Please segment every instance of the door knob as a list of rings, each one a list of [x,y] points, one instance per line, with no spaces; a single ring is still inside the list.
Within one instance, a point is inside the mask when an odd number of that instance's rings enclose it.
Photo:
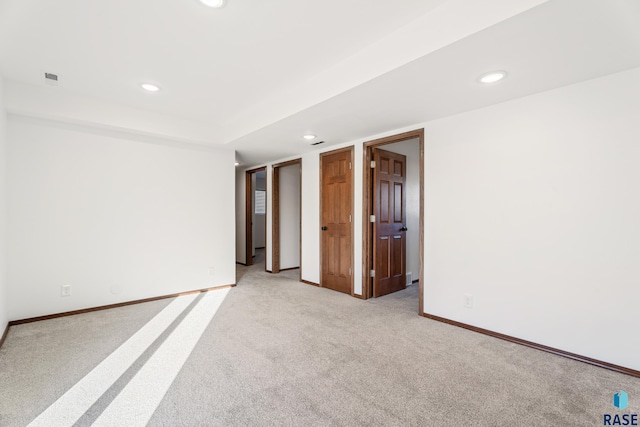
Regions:
[[[409,229],[405,226],[404,226],[399,230],[402,231],[406,231]]]
[[[323,226],[321,227],[322,231],[326,231],[328,229],[327,226]]]

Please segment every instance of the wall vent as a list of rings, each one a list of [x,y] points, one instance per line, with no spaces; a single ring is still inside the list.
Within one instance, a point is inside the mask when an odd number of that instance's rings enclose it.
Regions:
[[[51,73],[44,72],[44,80],[46,84],[54,86],[58,86],[59,82],[59,78],[58,75]]]

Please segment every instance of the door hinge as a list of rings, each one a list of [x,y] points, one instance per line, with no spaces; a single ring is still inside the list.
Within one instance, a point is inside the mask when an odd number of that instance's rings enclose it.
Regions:
[[[349,162],[349,169],[352,169],[352,164],[353,163]]]
[[[370,221],[371,223],[375,223],[376,220],[375,215],[370,215]]]
[[[372,169],[376,167],[376,163],[374,159],[372,162],[371,160],[371,164],[370,166]]]
[[[375,277],[375,270],[370,270],[370,277],[373,278]]]
[[[352,220],[352,216],[350,214],[349,216],[349,222],[353,221]]]
[[[349,268],[349,276],[353,275],[352,274],[352,270],[353,269]]]

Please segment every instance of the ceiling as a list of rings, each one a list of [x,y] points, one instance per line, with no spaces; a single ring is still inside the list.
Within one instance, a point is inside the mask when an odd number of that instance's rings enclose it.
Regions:
[[[235,149],[245,167],[299,154],[315,149],[301,138],[304,133],[315,133],[327,146],[342,143],[631,68],[640,66],[640,3],[635,0],[487,0],[397,0],[393,2],[364,0],[310,2],[298,0],[229,0],[222,9],[208,9],[195,0],[112,0],[108,1],[62,0],[51,2],[32,0],[0,0],[0,74],[18,91],[6,101],[9,112],[88,123],[201,144],[222,145]],[[505,81],[487,87],[476,83],[478,75],[498,68],[510,73]],[[43,72],[59,74],[60,84],[55,89],[45,87]],[[141,81],[159,84],[161,91],[152,95],[139,88]]]

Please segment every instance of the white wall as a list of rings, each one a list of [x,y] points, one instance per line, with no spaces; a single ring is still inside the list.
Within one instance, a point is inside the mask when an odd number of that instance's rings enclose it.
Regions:
[[[301,278],[306,281],[318,284],[320,280],[320,265],[319,261],[320,239],[320,202],[319,198],[320,172],[320,153],[354,145],[353,177],[354,181],[354,213],[353,217],[354,237],[354,259],[354,294],[362,295],[362,220],[361,216],[362,196],[362,156],[363,152],[362,141],[328,147],[302,155],[301,194],[302,215],[301,240],[302,247],[301,262]],[[270,210],[268,207],[267,250],[268,257],[270,249]],[[277,160],[274,164],[291,160],[291,158]],[[270,189],[268,189],[268,198],[270,199]]]
[[[379,148],[406,156],[406,182],[405,186],[406,208],[407,243],[406,252],[406,271],[412,273],[412,280],[418,280],[420,271],[419,234],[420,216],[420,150],[419,139],[413,139],[392,144],[384,145]]]
[[[640,102],[640,68],[431,122],[413,125],[302,155],[302,280],[319,283],[319,152],[355,144],[354,276],[356,293],[361,294],[361,246],[362,142],[425,127],[425,312],[631,368],[640,369],[640,340],[629,339],[628,328],[638,323],[636,303],[640,300],[640,227],[637,222],[640,217],[640,144]],[[473,295],[474,307],[468,310],[462,306],[465,292]]]
[[[318,151],[302,155],[301,194],[301,203],[302,207],[301,212],[302,225],[301,230],[301,279],[313,283],[319,284],[320,280],[320,211],[319,188],[319,179],[320,169]]]
[[[3,80],[0,75],[0,336],[2,335],[7,325],[9,319],[8,312],[7,292],[6,269],[6,211],[7,207],[6,186],[6,115],[4,107],[4,101]]]
[[[234,283],[235,279],[233,248],[234,189],[228,184],[234,172],[234,152],[229,150],[138,139],[134,136],[14,116],[9,116],[8,132],[9,262],[8,272],[10,309],[9,316],[12,320]],[[72,297],[60,297],[60,287],[65,284],[72,285]]]
[[[280,268],[284,269],[300,267],[300,193],[301,169],[299,164],[294,164],[280,168],[279,176],[280,180],[279,190],[280,206]]]
[[[273,171],[272,167],[267,167],[265,172],[266,204],[267,206],[264,225],[265,227],[265,269],[268,271],[272,271],[272,201],[272,185],[273,179],[272,175]]]
[[[314,151],[300,156],[285,158],[266,164],[267,174],[267,182],[272,182],[272,165],[301,157],[302,171],[300,184],[301,186],[301,216],[302,220],[301,235],[302,250],[300,264],[302,280],[318,284],[320,280],[319,247],[320,243],[319,184],[319,153],[351,145],[354,143],[333,146],[328,149]],[[354,242],[354,273],[356,293],[361,294],[361,282],[362,260],[360,248],[361,236],[361,221],[356,214],[354,224],[355,237]],[[272,270],[271,248],[272,242],[272,202],[271,186],[267,184],[266,270]],[[243,263],[245,246],[243,230],[236,233],[237,239],[237,262]],[[356,145],[354,157],[354,171],[361,167],[362,147]],[[361,194],[362,180],[360,174],[354,172],[355,187],[354,194]],[[236,227],[244,230],[244,211],[237,210]],[[236,173],[236,185],[244,188],[245,170]],[[236,190],[237,206],[244,206],[245,195],[244,191]],[[361,203],[361,197],[355,197],[355,212],[359,211]]]
[[[426,312],[630,368],[640,370],[640,341],[635,335],[640,297],[640,114],[640,68],[620,73],[428,123],[426,127],[426,265],[425,307]],[[462,306],[465,292],[473,295],[474,307],[468,310]]]

